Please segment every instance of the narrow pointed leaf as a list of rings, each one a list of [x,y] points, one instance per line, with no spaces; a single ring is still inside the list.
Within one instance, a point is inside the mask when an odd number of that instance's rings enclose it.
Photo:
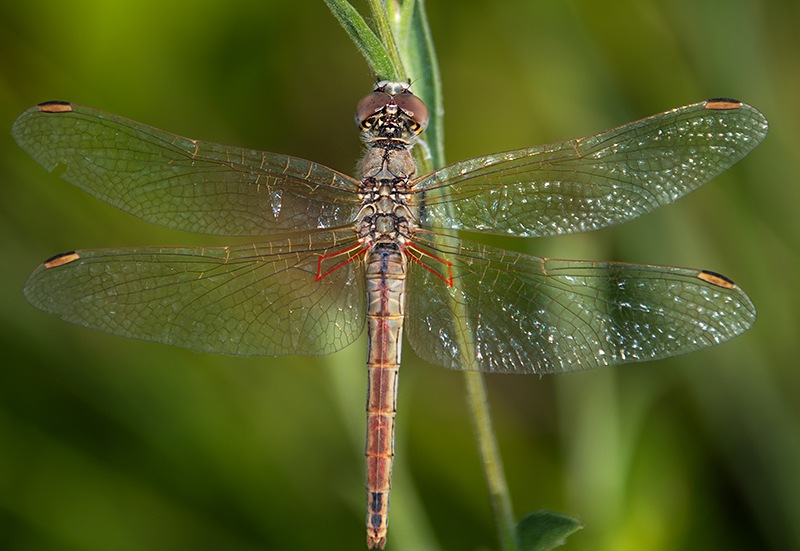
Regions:
[[[371,69],[379,79],[394,78],[394,69],[386,49],[378,37],[369,27],[363,18],[347,0],[324,0],[327,6],[366,60]]]

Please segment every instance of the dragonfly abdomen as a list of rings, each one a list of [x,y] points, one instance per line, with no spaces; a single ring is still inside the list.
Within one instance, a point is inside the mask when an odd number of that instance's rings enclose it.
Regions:
[[[368,381],[366,458],[367,468],[367,547],[385,547],[392,466],[394,455],[394,428],[396,409],[398,370],[401,358],[402,332],[405,309],[406,260],[398,245],[393,243],[378,243],[368,253],[366,274],[368,309],[367,313],[368,333]]]

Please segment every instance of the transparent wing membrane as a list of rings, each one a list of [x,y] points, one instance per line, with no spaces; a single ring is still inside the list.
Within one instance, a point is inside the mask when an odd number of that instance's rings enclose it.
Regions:
[[[331,353],[349,345],[363,331],[365,315],[365,279],[362,262],[349,262],[318,281],[319,258],[355,242],[350,230],[337,233],[327,231],[296,239],[280,239],[237,247],[108,249],[76,251],[57,256],[40,265],[30,276],[24,290],[26,298],[37,307],[71,322],[118,335],[154,341],[201,351],[242,355],[315,355]]]
[[[357,181],[324,166],[295,157],[188,139],[96,109],[58,102],[52,102],[28,109],[15,121],[12,132],[17,143],[47,170],[63,169],[62,177],[90,194],[148,222],[181,230],[228,236],[262,236],[270,233],[340,227],[351,224],[358,210]]]
[[[410,280],[406,334],[416,353],[429,362],[454,369],[506,373],[557,373],[664,358],[713,346],[748,330],[755,321],[755,308],[745,293],[728,279],[714,273],[678,267],[538,258],[450,237],[419,235],[416,243],[452,263],[453,285],[448,287],[439,276],[413,262],[409,264]]]
[[[547,236],[593,230],[626,221],[670,203],[702,185],[734,164],[760,143],[767,133],[767,121],[758,111],[748,105],[731,100],[709,100],[666,112],[585,138],[478,157],[447,166],[415,181],[413,186],[423,210],[421,223],[424,227],[457,229],[522,236]]]

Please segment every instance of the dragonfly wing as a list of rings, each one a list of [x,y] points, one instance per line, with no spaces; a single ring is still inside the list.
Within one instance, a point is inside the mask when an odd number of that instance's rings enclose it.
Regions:
[[[415,246],[427,252],[426,263],[410,262],[406,331],[412,348],[425,360],[454,369],[510,373],[558,373],[626,363],[660,359],[713,346],[748,330],[755,321],[755,308],[745,293],[725,277],[706,271],[664,266],[548,259],[516,253],[450,237],[418,235]],[[430,258],[450,262],[454,285],[447,286],[441,266],[431,265]]]
[[[32,273],[24,288],[25,297],[35,306],[71,322],[118,335],[154,341],[200,351],[241,355],[318,355],[334,352],[354,341],[363,329],[365,310],[365,277],[362,262],[346,262],[317,282],[321,259],[356,243],[351,232],[320,232],[297,240],[283,239],[237,247],[193,248],[155,248],[88,250],[62,254],[45,262]]]
[[[99,110],[61,102],[51,102],[31,108],[20,115],[13,125],[12,134],[19,145],[47,170],[63,169],[62,177],[90,194],[148,222],[181,230],[220,235],[263,235],[269,232],[339,227],[351,223],[359,207],[356,195],[357,181],[316,163],[293,157],[188,139]]]
[[[420,222],[423,227],[457,229],[522,236],[545,236],[593,230],[626,221],[674,201],[718,175],[743,157],[761,142],[767,133],[768,125],[764,116],[751,106],[732,100],[709,100],[676,109],[581,139],[483,156],[450,165],[423,177],[413,184],[421,207]]]

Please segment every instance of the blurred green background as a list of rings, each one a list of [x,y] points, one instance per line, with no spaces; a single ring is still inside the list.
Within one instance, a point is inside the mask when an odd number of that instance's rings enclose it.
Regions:
[[[166,550],[361,549],[364,545],[364,340],[331,357],[263,359],[213,356],[109,336],[61,322],[28,306],[20,293],[28,273],[46,257],[73,248],[217,243],[213,239],[152,227],[107,206],[41,169],[10,139],[10,125],[19,112],[40,101],[62,99],[90,105],[190,137],[297,155],[352,173],[360,148],[351,114],[374,79],[322,1],[131,1],[2,2],[0,22],[0,222],[3,365],[0,369],[0,547],[9,550]],[[677,106],[720,95],[742,99],[762,110],[772,125],[765,143],[729,172],[675,205],[619,227],[588,235],[542,240],[507,240],[502,245],[543,255],[685,265],[723,272],[748,290],[760,312],[754,330],[721,347],[667,361],[566,376],[489,378],[491,405],[517,516],[543,507],[573,515],[587,524],[567,545],[566,550],[800,549],[800,340],[798,148],[800,141],[800,38],[800,4],[796,0],[444,1],[429,0],[428,9],[444,82],[446,152],[450,161],[484,153],[582,136]],[[388,549],[497,549],[494,527],[466,408],[461,375],[420,362],[406,346],[400,387],[397,452]]]

